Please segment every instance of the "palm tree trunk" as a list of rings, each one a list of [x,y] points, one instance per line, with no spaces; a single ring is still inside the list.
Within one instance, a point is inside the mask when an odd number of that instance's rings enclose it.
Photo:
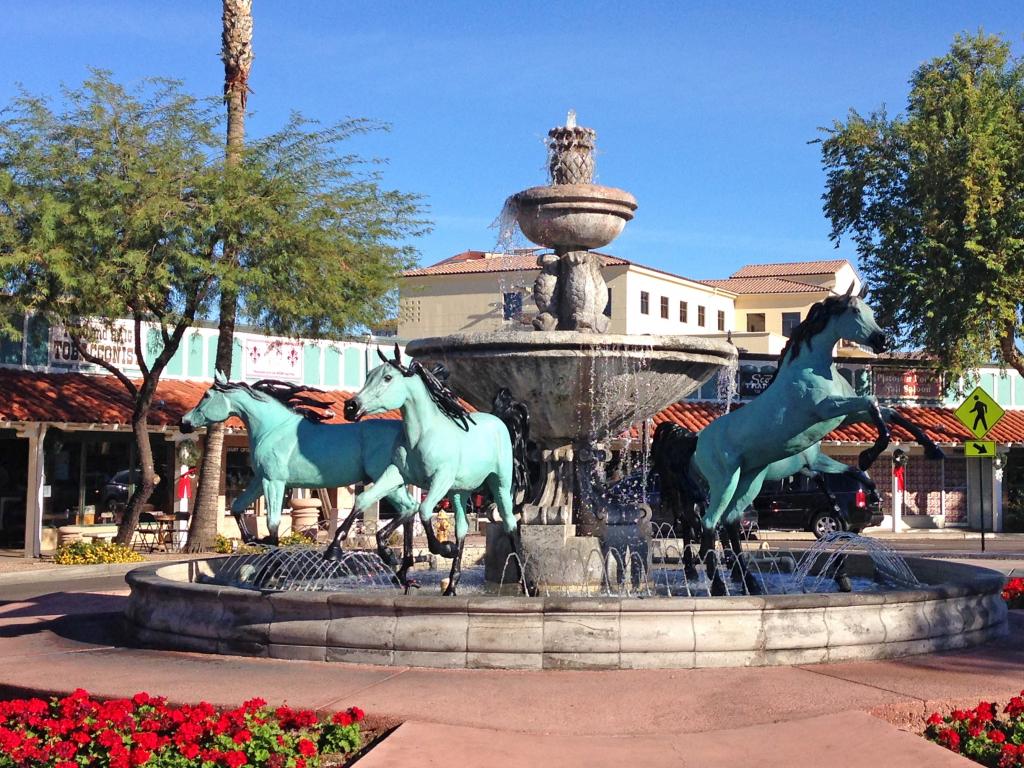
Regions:
[[[222,31],[222,58],[225,70],[224,94],[227,110],[226,164],[230,166],[239,163],[244,144],[248,78],[253,59],[252,40],[253,25],[252,12],[252,0],[223,0]],[[221,465],[223,450],[223,423],[209,427],[200,475],[196,502],[185,550],[192,552],[206,551],[213,547],[216,538]],[[219,334],[215,368],[229,377],[232,367],[233,337],[237,310],[237,294],[232,290],[222,287],[220,307]],[[232,261],[239,256],[232,247],[226,247],[222,258]]]

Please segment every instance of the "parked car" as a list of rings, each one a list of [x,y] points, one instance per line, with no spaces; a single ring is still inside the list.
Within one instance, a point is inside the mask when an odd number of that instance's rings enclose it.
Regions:
[[[99,505],[97,511],[102,512],[120,513],[124,511],[129,498],[129,486],[141,482],[141,471],[137,469],[133,471],[127,470],[122,470],[113,474],[99,491]]]
[[[817,539],[833,531],[859,532],[863,528],[879,524],[882,519],[880,498],[875,491],[864,486],[854,477],[848,475],[830,474],[826,479],[830,491],[836,499],[838,509],[833,509],[826,495],[822,493],[815,479],[800,473],[783,480],[766,482],[761,492],[754,500],[753,507],[757,514],[759,528],[766,529],[801,530],[812,531]]]

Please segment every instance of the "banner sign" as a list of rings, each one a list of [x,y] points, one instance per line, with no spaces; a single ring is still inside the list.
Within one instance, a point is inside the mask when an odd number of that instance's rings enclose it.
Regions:
[[[873,371],[874,385],[874,395],[879,398],[895,400],[927,400],[938,401],[942,399],[943,393],[940,376],[931,371],[914,369],[898,370],[884,369],[875,367]]]
[[[757,396],[766,388],[774,376],[774,372],[745,371],[741,369],[739,376],[739,395],[743,398],[751,398]]]
[[[244,376],[246,380],[268,378],[302,382],[303,378],[303,346],[301,342],[260,338],[253,337],[243,339],[244,362],[243,364]]]
[[[138,367],[135,351],[135,334],[133,322],[122,320],[107,324],[97,320],[82,321],[74,330],[87,353],[112,364],[121,369]],[[48,360],[50,365],[91,369],[97,367],[81,358],[65,327],[60,325],[49,328]]]

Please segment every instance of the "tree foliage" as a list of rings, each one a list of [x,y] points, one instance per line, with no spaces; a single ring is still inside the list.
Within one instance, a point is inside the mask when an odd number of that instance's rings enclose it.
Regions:
[[[226,163],[224,146],[218,139],[221,117],[216,101],[195,99],[172,80],[150,79],[131,89],[115,83],[109,73],[97,71],[78,89],[64,89],[58,107],[44,98],[22,93],[0,116],[0,299],[8,310],[43,313],[66,327],[81,356],[115,375],[134,399],[133,423],[143,479],[131,501],[118,541],[125,543],[155,482],[146,424],[155,387],[188,327],[209,314],[213,298],[226,288],[239,295],[241,315],[266,332],[333,337],[382,319],[390,309],[398,272],[413,262],[414,250],[404,241],[426,230],[418,197],[382,188],[376,165],[340,151],[341,143],[359,133],[380,127],[357,119],[324,130],[295,115],[283,129],[246,146],[238,162]],[[133,320],[138,370],[97,358],[87,351],[88,318]],[[147,350],[143,323],[154,323],[160,330],[157,348]],[[15,336],[17,328],[0,325],[0,332]]]
[[[1021,334],[1024,287],[1024,64],[999,37],[980,34],[957,36],[948,54],[925,63],[913,73],[905,114],[891,119],[883,108],[865,117],[851,110],[845,122],[836,120],[822,141],[822,162],[827,175],[824,209],[832,224],[832,240],[850,235],[857,247],[862,267],[872,286],[871,299],[878,317],[902,345],[922,349],[934,356],[943,371],[957,377],[996,359],[1024,373],[1024,363],[1015,341]]]

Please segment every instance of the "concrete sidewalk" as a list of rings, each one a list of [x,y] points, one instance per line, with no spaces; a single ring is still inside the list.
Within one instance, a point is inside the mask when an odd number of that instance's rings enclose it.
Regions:
[[[980,699],[1003,701],[1024,689],[1024,616],[1013,614],[1010,637],[979,648],[900,660],[796,667],[610,672],[438,670],[284,661],[142,650],[130,647],[120,632],[125,593],[58,593],[0,605],[0,694],[63,693],[80,686],[99,696],[128,696],[142,689],[183,703],[202,699],[229,706],[258,694],[269,701],[329,711],[357,704],[368,712],[372,727],[402,726],[360,762],[370,768],[412,761],[425,766],[623,765],[726,766],[754,763],[763,766],[871,766],[967,765],[971,764],[904,731],[919,730],[930,711],[977,704]]]

